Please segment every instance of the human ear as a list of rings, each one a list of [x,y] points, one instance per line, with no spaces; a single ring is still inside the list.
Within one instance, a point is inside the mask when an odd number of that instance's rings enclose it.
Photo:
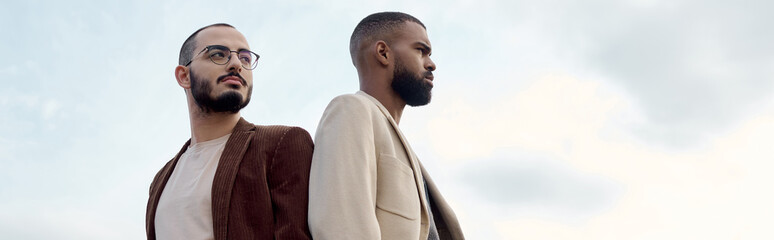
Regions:
[[[391,56],[391,52],[389,46],[383,41],[380,41],[376,42],[375,47],[374,47],[377,54],[377,61],[383,65],[389,65],[390,60]]]
[[[190,89],[191,84],[190,81],[190,76],[188,67],[187,67],[180,65],[175,68],[175,75],[178,85],[184,88],[185,89]]]

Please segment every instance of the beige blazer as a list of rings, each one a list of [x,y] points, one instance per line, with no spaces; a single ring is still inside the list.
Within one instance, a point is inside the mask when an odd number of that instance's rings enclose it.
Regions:
[[[441,239],[464,239],[455,215],[438,191],[435,185],[424,170],[416,156],[386,108],[376,99],[361,91],[355,94],[342,95],[333,99],[324,112],[316,132],[314,153],[310,172],[309,195],[309,226],[313,239],[419,239],[424,240],[428,238],[429,226],[428,202],[422,180],[423,176],[426,180],[432,206],[438,211],[433,214]]]

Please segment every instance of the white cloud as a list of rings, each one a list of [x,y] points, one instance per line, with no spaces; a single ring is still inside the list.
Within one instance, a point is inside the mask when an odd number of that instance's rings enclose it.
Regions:
[[[720,1],[616,1],[598,0],[581,2],[560,0],[556,1],[481,1],[474,7],[461,2],[450,5],[440,29],[429,29],[431,40],[438,44],[436,55],[453,54],[453,61],[439,61],[439,76],[444,73],[455,76],[465,76],[458,80],[479,82],[476,88],[489,88],[497,93],[499,87],[512,85],[545,73],[562,72],[585,79],[598,79],[619,87],[632,97],[632,103],[642,109],[642,123],[632,126],[638,138],[667,148],[680,149],[703,146],[711,136],[706,132],[725,131],[743,119],[739,117],[755,110],[758,103],[774,92],[773,48],[767,47],[774,39],[772,32],[761,30],[772,28],[772,15],[760,10],[772,8],[772,3],[765,1],[747,1],[743,4]],[[508,81],[489,82],[488,72],[512,74]]]
[[[470,205],[470,199],[462,199],[463,204],[455,205],[469,217],[462,222],[474,226],[474,236],[492,230],[474,223],[494,219],[495,227],[503,239],[671,239],[678,238],[721,239],[772,236],[767,230],[772,222],[774,191],[766,185],[774,180],[767,170],[774,167],[770,156],[774,156],[774,107],[750,118],[730,132],[708,140],[711,144],[705,148],[680,151],[665,149],[640,141],[628,131],[627,126],[639,116],[630,103],[632,98],[607,90],[601,81],[579,80],[569,76],[548,76],[534,82],[524,89],[508,89],[515,94],[496,94],[490,104],[477,104],[475,98],[453,91],[454,100],[436,99],[441,108],[428,114],[427,137],[432,144],[432,151],[445,161],[445,166],[457,169],[459,173],[488,169],[472,176],[480,179],[458,176],[455,182],[464,184],[448,192],[453,197],[477,195],[493,206]],[[609,198],[596,191],[582,191],[577,195],[552,193],[559,188],[542,186],[540,174],[550,168],[536,168],[519,153],[542,153],[567,164],[569,170],[557,175],[570,180],[555,180],[550,183],[565,185],[568,189],[582,189],[600,185],[583,179],[601,177],[622,185],[625,190],[598,211],[588,212],[589,205],[580,204],[586,199],[597,205]],[[572,203],[558,209],[541,209],[540,204],[544,206],[566,201]],[[574,212],[565,207],[575,208],[575,212],[586,212],[585,217],[566,219]],[[499,174],[493,167],[511,174]],[[487,188],[503,191],[497,195]],[[550,217],[558,212],[566,217]],[[537,187],[531,191],[522,185]],[[465,189],[465,185],[482,189]],[[481,161],[488,158],[501,161]]]
[[[255,123],[300,125],[313,133],[325,105],[335,95],[356,91],[357,79],[347,53],[347,40],[356,22],[375,11],[396,10],[412,13],[427,25],[438,67],[433,103],[425,107],[407,110],[400,126],[458,214],[469,239],[546,239],[773,238],[766,230],[772,223],[771,161],[774,117],[772,41],[770,1],[725,2],[721,1],[487,1],[460,1],[359,3],[354,1],[276,2],[261,1],[216,7],[205,1],[166,1],[152,6],[142,2],[110,3],[32,2],[11,4],[0,17],[0,25],[10,33],[1,38],[4,53],[18,58],[0,58],[0,77],[5,85],[0,91],[0,177],[3,181],[0,202],[0,235],[16,238],[113,239],[142,237],[144,206],[151,177],[189,136],[184,97],[171,75],[181,42],[195,29],[214,22],[229,22],[238,27],[265,60],[257,72],[253,101],[243,115]],[[510,186],[518,192],[471,188],[492,182],[528,183]],[[48,225],[55,236],[28,230],[25,225]],[[548,185],[530,192],[531,183]],[[576,189],[591,189],[579,196]]]
[[[43,105],[41,114],[44,120],[48,120],[52,118],[60,108],[60,104],[55,100],[47,100]]]
[[[4,74],[13,75],[14,75],[18,73],[18,69],[17,65],[13,64],[15,65],[10,65],[0,68],[0,74],[6,75]]]
[[[431,137],[429,140],[443,159],[452,160],[468,159],[475,156],[488,156],[496,149],[521,148],[562,156],[566,155],[589,138],[598,139],[612,116],[628,105],[611,92],[601,92],[601,82],[582,81],[566,76],[554,75],[545,77],[528,85],[524,90],[511,94],[512,90],[503,89],[502,93],[487,96],[486,100],[476,100],[477,96],[469,97],[471,92],[477,93],[470,89],[447,89],[444,96],[456,96],[452,98],[437,97],[436,105],[441,105],[440,112],[429,114],[428,133]]]

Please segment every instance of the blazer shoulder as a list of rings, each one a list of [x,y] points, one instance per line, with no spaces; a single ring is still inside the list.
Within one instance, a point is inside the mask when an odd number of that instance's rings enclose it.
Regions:
[[[302,128],[297,126],[275,125],[255,125],[256,131],[260,134],[255,134],[253,138],[265,138],[265,140],[269,140],[277,142],[281,141],[283,138],[288,137],[296,138],[301,137],[306,137],[311,139],[310,135],[308,131]]]
[[[330,106],[340,105],[347,106],[351,108],[363,107],[364,108],[370,108],[371,105],[374,105],[368,97],[362,95],[356,94],[343,94],[345,95],[340,95],[332,99],[329,105]]]
[[[344,122],[348,122],[362,118],[371,118],[374,116],[381,114],[378,105],[366,96],[358,94],[345,94],[333,98],[323,113],[323,120],[333,116],[340,115],[347,117],[344,119],[339,119]]]

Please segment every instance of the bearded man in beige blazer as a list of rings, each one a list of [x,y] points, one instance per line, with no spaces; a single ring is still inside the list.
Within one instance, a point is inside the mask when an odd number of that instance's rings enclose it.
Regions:
[[[431,48],[424,24],[409,14],[396,12],[383,12],[369,15],[356,26],[350,41],[350,54],[359,76],[360,92],[335,97],[325,110],[316,132],[315,145],[310,175],[309,196],[309,228],[314,239],[400,239],[465,239],[455,215],[439,192],[398,127],[405,105],[420,106],[429,103],[434,79],[432,72],[437,67],[430,58]]]

